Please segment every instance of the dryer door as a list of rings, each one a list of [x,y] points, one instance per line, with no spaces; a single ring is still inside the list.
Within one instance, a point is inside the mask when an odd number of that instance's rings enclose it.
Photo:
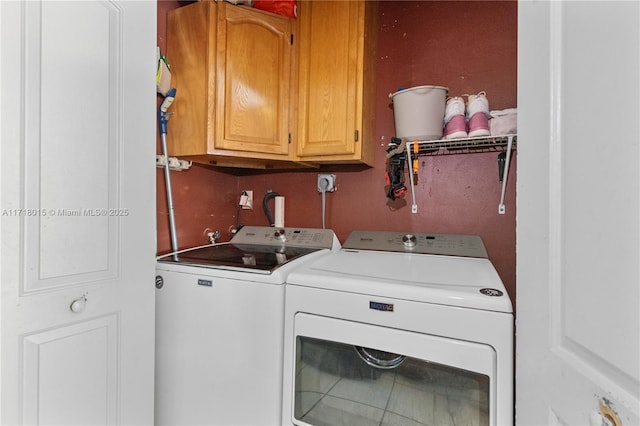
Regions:
[[[486,345],[371,325],[299,313],[295,318],[295,379],[293,385],[291,408],[284,413],[295,425],[388,425],[397,424],[408,425],[439,424],[462,425],[495,425],[496,392],[495,388],[496,356],[494,349]]]

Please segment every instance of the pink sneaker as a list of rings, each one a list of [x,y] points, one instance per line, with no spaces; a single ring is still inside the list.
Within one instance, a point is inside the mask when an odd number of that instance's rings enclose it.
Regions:
[[[483,112],[478,112],[472,116],[469,120],[468,125],[469,131],[468,136],[471,137],[489,136],[490,134],[489,125],[487,117]]]
[[[451,119],[445,126],[444,133],[444,139],[466,138],[467,136],[465,115],[454,115]]]
[[[445,124],[443,135],[444,139],[464,138],[467,137],[465,114],[465,105],[464,100],[460,97],[452,97],[447,100],[446,104],[444,120],[444,126]]]
[[[482,91],[475,95],[469,95],[466,107],[466,112],[468,123],[468,136],[471,137],[490,136],[488,121],[489,113],[489,105],[486,96],[486,92]]]

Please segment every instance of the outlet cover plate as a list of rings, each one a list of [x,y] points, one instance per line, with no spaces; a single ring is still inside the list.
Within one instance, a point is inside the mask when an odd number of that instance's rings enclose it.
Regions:
[[[336,183],[335,185],[336,175],[334,174],[318,174],[317,187],[318,192],[334,192],[336,189]],[[326,179],[326,189],[322,190],[324,185]]]

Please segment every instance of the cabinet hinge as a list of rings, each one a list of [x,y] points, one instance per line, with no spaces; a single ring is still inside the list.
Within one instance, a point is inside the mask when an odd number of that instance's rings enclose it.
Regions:
[[[359,141],[359,130],[356,129],[354,133],[354,141],[357,142]]]

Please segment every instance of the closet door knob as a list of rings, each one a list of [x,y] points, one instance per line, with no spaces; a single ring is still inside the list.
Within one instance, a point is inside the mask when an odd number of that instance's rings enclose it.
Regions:
[[[71,302],[70,306],[70,310],[75,313],[79,313],[83,312],[86,306],[86,300],[87,300],[85,296],[81,296],[83,297],[76,299]]]

